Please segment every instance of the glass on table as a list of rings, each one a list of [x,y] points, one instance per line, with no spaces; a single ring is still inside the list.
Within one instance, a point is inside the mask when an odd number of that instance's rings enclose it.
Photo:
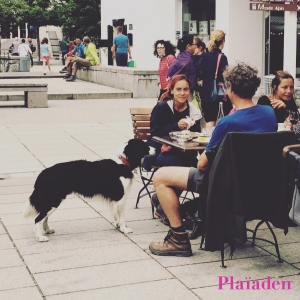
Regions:
[[[296,125],[299,121],[299,112],[291,111],[290,110],[289,119],[289,120],[292,125]]]

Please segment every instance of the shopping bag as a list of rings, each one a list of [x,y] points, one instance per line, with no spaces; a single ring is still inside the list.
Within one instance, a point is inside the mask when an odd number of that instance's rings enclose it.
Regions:
[[[127,66],[132,68],[136,68],[136,64],[135,61],[132,60],[128,62],[127,65]]]

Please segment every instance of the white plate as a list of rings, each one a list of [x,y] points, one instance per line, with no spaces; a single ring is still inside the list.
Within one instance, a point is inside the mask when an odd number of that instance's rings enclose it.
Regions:
[[[208,144],[210,140],[210,138],[206,137],[205,140],[203,140],[201,139],[200,141],[200,137],[197,138],[192,140],[195,142],[197,142],[203,144]]]

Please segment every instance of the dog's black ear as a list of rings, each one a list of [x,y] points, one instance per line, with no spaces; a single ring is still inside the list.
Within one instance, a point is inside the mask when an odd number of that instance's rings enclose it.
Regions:
[[[129,178],[131,179],[133,178],[133,174],[127,166],[123,164],[119,164],[118,167],[119,165],[119,177]]]
[[[124,150],[124,154],[125,154],[132,167],[133,169],[141,164],[141,160],[144,156],[149,155],[150,148],[149,147],[144,141],[136,139],[130,139]]]

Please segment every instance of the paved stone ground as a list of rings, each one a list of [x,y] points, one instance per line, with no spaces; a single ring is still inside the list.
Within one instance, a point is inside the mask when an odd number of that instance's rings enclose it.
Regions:
[[[0,179],[0,232],[0,299],[17,299],[34,300],[38,299],[61,300],[88,299],[202,299],[206,300],[229,299],[299,299],[300,291],[300,227],[292,228],[286,237],[281,231],[276,230],[284,263],[278,264],[272,247],[263,243],[254,248],[248,244],[235,252],[232,261],[225,252],[227,269],[220,269],[220,254],[198,250],[200,239],[192,241],[193,256],[188,258],[152,256],[147,247],[153,239],[163,239],[169,229],[156,219],[152,219],[149,199],[145,197],[140,201],[139,209],[134,209],[137,192],[142,187],[138,177],[135,181],[127,203],[126,216],[129,227],[133,228],[133,234],[124,235],[114,228],[108,208],[101,203],[74,195],[69,196],[50,219],[50,224],[56,231],[47,243],[38,243],[34,237],[32,220],[23,219],[21,215],[25,202],[33,190],[35,180],[40,171],[56,163],[78,159],[95,160],[111,156],[119,146],[133,136],[129,111],[129,107],[152,107],[155,103],[155,99],[103,99],[105,100],[49,101],[49,108],[34,109],[20,108],[0,108]],[[234,276],[235,280],[244,280],[248,277],[262,281],[268,276],[279,281],[288,280],[293,281],[291,290],[276,291],[262,290],[256,291],[230,290],[230,285],[226,285],[223,290],[218,290],[218,276]],[[269,236],[264,228],[259,232],[260,236]]]

